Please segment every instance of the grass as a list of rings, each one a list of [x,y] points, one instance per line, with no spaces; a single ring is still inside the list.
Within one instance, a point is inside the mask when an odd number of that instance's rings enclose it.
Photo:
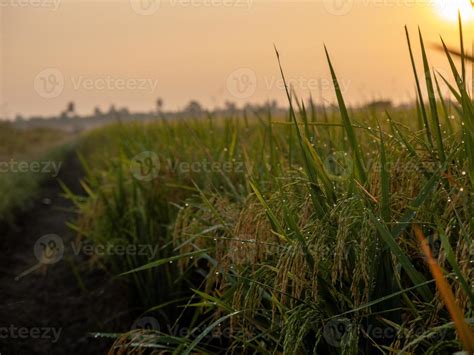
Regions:
[[[87,197],[71,195],[81,215],[74,227],[79,236],[100,244],[111,242],[121,245],[142,244],[158,246],[158,255],[105,256],[100,262],[130,285],[132,306],[157,319],[161,329],[130,331],[125,324],[123,334],[98,334],[117,338],[111,352],[145,350],[175,353],[281,353],[296,354],[451,353],[464,349],[472,352],[473,285],[472,200],[474,181],[474,106],[464,80],[466,59],[462,54],[462,74],[458,70],[448,49],[444,47],[454,77],[442,78],[431,72],[422,37],[419,33],[424,75],[419,77],[407,29],[409,52],[415,75],[418,103],[414,109],[394,109],[389,112],[352,110],[346,106],[328,50],[326,54],[335,88],[339,112],[317,111],[313,102],[306,107],[285,83],[289,106],[288,117],[216,118],[165,121],[143,125],[136,124],[116,125],[89,133],[79,149],[88,175],[83,182]],[[439,84],[448,85],[456,101],[447,106],[448,98],[439,97]],[[429,103],[424,100],[420,77],[424,78]],[[138,164],[135,158],[145,151],[148,158]],[[282,59],[276,52],[284,80]],[[146,178],[155,168],[160,174]],[[420,248],[419,237],[427,241]],[[150,152],[158,157],[159,167]]]
[[[52,161],[59,164],[63,159],[65,152],[72,149],[70,145],[66,144],[71,138],[70,135],[61,131],[50,129],[37,129],[39,128],[21,130],[17,129],[6,123],[0,123],[0,165],[0,194],[2,197],[0,200],[0,223],[14,223],[15,216],[30,207],[42,181],[52,174],[33,171],[26,169],[29,171],[20,172],[17,165],[13,166],[11,162],[17,164],[21,162],[28,163],[36,162],[41,165],[45,162]],[[43,164],[39,170],[43,170]],[[45,169],[50,170],[47,165]]]

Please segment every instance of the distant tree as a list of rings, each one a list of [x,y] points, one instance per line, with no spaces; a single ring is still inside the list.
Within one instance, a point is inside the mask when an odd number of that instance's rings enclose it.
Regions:
[[[117,113],[117,111],[114,104],[112,104],[109,109],[108,114],[112,116],[115,116]]]
[[[236,113],[238,109],[236,104],[233,102],[227,101],[224,103],[225,111],[226,113],[232,115]]]
[[[374,110],[384,110],[392,108],[393,105],[391,101],[389,100],[375,100],[366,104],[366,108]]]
[[[116,108],[114,104],[112,104],[109,109],[108,113],[107,114],[108,117],[118,121],[119,122],[121,122],[121,116],[119,112]]]
[[[68,103],[65,110],[60,113],[60,117],[61,119],[65,119],[72,118],[76,116],[75,109],[75,103],[71,101],[72,102],[68,102]]]
[[[271,109],[271,102],[267,102],[263,104],[251,104],[249,103],[244,106],[243,110],[249,114],[264,114],[268,113],[268,110]]]
[[[119,113],[121,117],[126,117],[130,115],[128,108],[124,107],[125,108],[121,108],[118,113]]]
[[[94,110],[94,115],[95,117],[99,117],[103,115],[103,114],[99,107],[95,107]]]
[[[272,111],[273,111],[277,110],[278,106],[278,104],[276,100],[271,100],[266,102],[266,106]]]
[[[202,114],[204,110],[203,109],[201,105],[198,101],[193,100],[189,102],[184,111],[185,111],[185,113],[195,116]]]
[[[67,106],[66,111],[69,114],[67,115],[71,115],[74,116],[75,114],[75,103],[73,102],[69,102]]]
[[[244,106],[243,110],[247,112],[248,113],[253,113],[253,112],[255,109],[253,105],[249,103],[248,103]]]
[[[163,100],[160,98],[159,97],[156,101],[156,111],[159,115],[161,113],[163,105]]]
[[[68,119],[68,114],[66,110],[64,112],[63,110],[60,114],[60,119]]]

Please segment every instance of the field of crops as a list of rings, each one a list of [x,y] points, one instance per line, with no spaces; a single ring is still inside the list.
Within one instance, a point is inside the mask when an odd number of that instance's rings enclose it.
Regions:
[[[47,177],[57,175],[57,170],[63,155],[66,150],[71,148],[65,145],[72,140],[74,135],[52,129],[39,129],[19,130],[7,124],[0,124],[0,196],[0,223],[11,223],[15,215],[30,207],[31,201],[38,189],[40,183]]]
[[[289,115],[273,118],[269,111],[229,117],[207,117],[143,124],[119,124],[91,132],[83,138],[78,149],[87,173],[83,183],[87,196],[70,195],[80,214],[73,226],[80,240],[86,239],[98,245],[112,244],[130,252],[103,255],[99,262],[129,285],[131,307],[140,311],[133,331],[121,333],[98,333],[94,336],[114,339],[113,352],[138,350],[180,354],[201,353],[371,354],[375,353],[440,354],[462,350],[473,351],[474,252],[472,244],[474,168],[474,108],[465,75],[469,62],[461,52],[461,61],[446,49],[446,57],[452,68],[452,77],[444,78],[432,71],[422,42],[422,53],[411,53],[419,102],[413,109],[355,110],[346,107],[329,54],[328,61],[335,86],[339,110],[322,110],[299,99],[288,87]],[[453,100],[440,96],[440,86],[448,85]],[[419,54],[424,67],[414,68]]]

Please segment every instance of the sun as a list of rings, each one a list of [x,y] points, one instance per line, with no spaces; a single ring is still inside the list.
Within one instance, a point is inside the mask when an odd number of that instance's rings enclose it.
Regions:
[[[463,21],[470,21],[474,20],[474,0],[435,0],[436,8],[439,14],[445,19],[453,21],[457,21],[458,15],[459,10]]]

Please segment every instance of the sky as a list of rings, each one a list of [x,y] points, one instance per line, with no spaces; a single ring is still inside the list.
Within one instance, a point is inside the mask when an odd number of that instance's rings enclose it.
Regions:
[[[106,112],[112,104],[117,108],[126,107],[133,111],[153,111],[157,97],[163,98],[165,111],[183,108],[190,100],[196,100],[210,108],[223,105],[228,100],[240,105],[275,99],[285,105],[285,96],[273,45],[278,47],[286,77],[301,97],[313,96],[317,101],[334,102],[335,98],[324,52],[324,43],[330,54],[346,100],[354,106],[375,99],[390,99],[397,103],[410,101],[414,96],[414,83],[403,26],[408,25],[416,56],[421,57],[416,28],[421,28],[433,68],[449,76],[448,63],[442,54],[433,48],[441,36],[453,47],[458,47],[456,6],[460,6],[466,23],[464,27],[466,47],[470,50],[474,35],[474,14],[468,0],[331,0],[309,1],[222,0],[0,0],[0,117],[55,115],[64,109],[69,101],[74,101],[78,114],[90,114],[97,107]],[[418,66],[421,75],[421,61]]]

